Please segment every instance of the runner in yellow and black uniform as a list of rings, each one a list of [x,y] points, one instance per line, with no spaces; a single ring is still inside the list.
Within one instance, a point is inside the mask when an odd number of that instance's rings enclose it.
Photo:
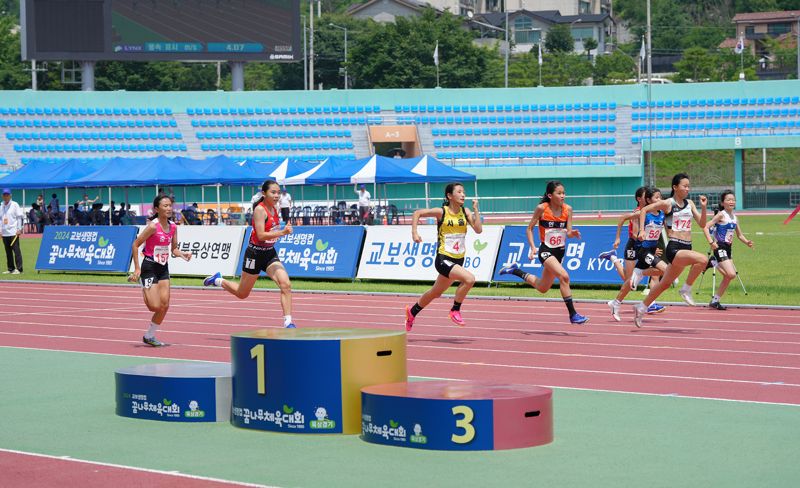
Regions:
[[[467,225],[471,226],[476,233],[482,232],[477,200],[473,200],[472,211],[464,208],[465,194],[463,185],[459,183],[450,183],[445,190],[445,200],[442,207],[415,211],[412,220],[412,239],[419,244],[422,240],[417,231],[418,218],[435,217],[438,223],[438,242],[435,267],[439,274],[432,288],[423,294],[414,306],[406,306],[406,330],[411,331],[416,315],[434,299],[438,297],[456,281],[460,283],[456,291],[453,306],[449,314],[450,319],[457,325],[461,326],[465,324],[460,312],[460,306],[475,282],[475,276],[463,267],[466,250],[466,241]]]
[[[580,238],[580,231],[572,228],[572,208],[565,203],[565,190],[563,184],[559,181],[549,181],[544,195],[534,212],[526,230],[527,237],[530,246],[529,259],[533,260],[537,256],[543,268],[542,274],[540,278],[521,270],[518,263],[510,263],[500,270],[500,274],[512,274],[519,277],[532,286],[541,293],[546,293],[551,287],[555,279],[558,278],[561,294],[569,313],[571,324],[583,324],[589,321],[589,318],[580,314],[575,310],[571,294],[569,275],[561,263],[565,253],[566,238]],[[539,225],[540,241],[540,247],[537,254],[533,236],[533,228]]]

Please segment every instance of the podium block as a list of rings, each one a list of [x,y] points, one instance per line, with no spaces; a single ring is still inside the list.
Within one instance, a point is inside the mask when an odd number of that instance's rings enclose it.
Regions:
[[[552,391],[547,388],[528,385],[508,385],[485,382],[421,381],[369,386],[362,389],[362,439],[373,443],[412,448],[442,450],[496,450],[529,447],[550,443],[553,439]]]
[[[206,422],[225,421],[229,419],[231,406],[231,364],[211,363],[164,363],[142,365],[119,369],[115,372],[116,394],[116,414],[125,417],[178,422]]]
[[[376,329],[316,328],[293,329],[260,329],[232,335],[231,340],[232,370],[232,406],[231,423],[237,427],[273,431],[312,434],[326,434],[333,433],[356,434],[361,431],[361,389],[365,386],[406,380],[406,332]]]

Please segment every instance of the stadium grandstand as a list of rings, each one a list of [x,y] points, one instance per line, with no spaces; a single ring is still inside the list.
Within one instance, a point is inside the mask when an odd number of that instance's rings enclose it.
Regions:
[[[651,143],[653,151],[694,150],[732,150],[738,196],[743,193],[742,152],[748,148],[800,147],[800,102],[796,81],[775,81],[654,85],[649,100],[646,85],[513,89],[444,89],[299,92],[201,92],[161,93],[107,92],[75,93],[12,91],[0,92],[0,157],[6,173],[33,160],[60,161],[74,158],[101,159],[119,156],[141,158],[163,155],[202,159],[218,155],[261,161],[279,161],[289,157],[317,162],[328,157],[361,158],[398,147],[408,156],[429,155],[478,176],[481,198],[497,198],[487,210],[496,212],[526,210],[531,205],[500,198],[509,195],[533,195],[545,180],[556,177],[567,182],[573,196],[591,195],[595,197],[575,200],[576,210],[617,210],[617,195],[630,193],[645,178],[644,153]],[[415,199],[424,194],[420,185],[403,185],[392,191],[392,199]],[[325,189],[305,188],[306,198],[324,199]]]

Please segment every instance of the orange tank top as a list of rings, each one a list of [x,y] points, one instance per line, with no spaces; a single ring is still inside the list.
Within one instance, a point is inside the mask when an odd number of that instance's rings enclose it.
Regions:
[[[567,222],[571,213],[571,206],[563,204],[560,215],[556,217],[551,210],[549,202],[543,202],[544,211],[539,220],[540,243],[550,248],[560,248],[565,246],[567,234]]]

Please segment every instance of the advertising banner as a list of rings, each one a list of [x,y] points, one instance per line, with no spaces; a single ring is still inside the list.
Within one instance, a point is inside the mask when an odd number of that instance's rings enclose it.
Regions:
[[[358,269],[357,278],[422,281],[435,280],[438,274],[434,267],[437,244],[437,229],[435,225],[420,225],[417,230],[423,242],[419,243],[412,242],[411,226],[380,226],[368,227],[364,247]],[[476,276],[477,281],[487,282],[491,280],[496,255],[503,232],[503,226],[484,226],[482,234],[476,234],[469,228],[466,238],[466,253],[464,267]]]
[[[37,270],[102,271],[125,272],[129,267],[131,256],[131,247],[137,233],[137,228],[132,226],[83,226],[79,227],[59,226],[45,226],[35,266]]]
[[[192,253],[192,259],[188,262],[181,259],[171,258],[169,262],[170,275],[196,275],[200,276],[211,275],[218,271],[224,276],[234,276],[240,259],[240,254],[246,226],[204,226],[180,225],[178,229],[178,247],[183,251],[188,251]]]
[[[600,284],[621,284],[622,280],[610,261],[597,258],[598,254],[611,248],[614,241],[616,226],[573,226],[581,232],[581,239],[568,238],[562,264],[569,274],[571,283]],[[513,275],[499,275],[500,268],[514,262],[518,263],[523,271],[536,275],[541,276],[542,266],[537,257],[530,261],[528,257],[530,249],[526,236],[526,226],[506,226],[494,271],[493,280],[503,282],[519,282],[520,278]],[[626,235],[624,231],[618,254],[622,259]],[[535,245],[539,246],[539,230],[535,227],[534,232]]]
[[[291,278],[313,277],[318,278],[354,278],[365,229],[361,226],[294,226],[292,234],[283,236],[275,245],[276,252]],[[244,236],[243,249],[247,246],[253,228],[249,226]],[[236,275],[241,275],[242,262],[237,263]]]

